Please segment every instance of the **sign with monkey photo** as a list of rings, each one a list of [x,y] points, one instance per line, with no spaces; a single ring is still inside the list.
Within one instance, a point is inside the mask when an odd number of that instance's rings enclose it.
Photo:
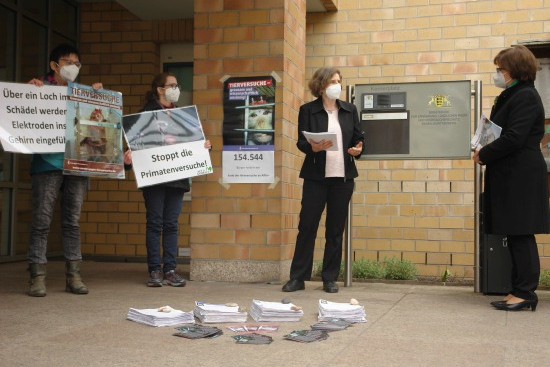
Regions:
[[[66,139],[64,167],[64,174],[94,176],[123,179],[125,176],[122,153],[122,94],[119,92],[101,89],[96,90],[89,86],[74,83],[70,83],[68,87],[67,113],[66,120]]]
[[[257,77],[232,77],[225,80],[223,100],[224,111],[223,134],[223,181],[227,183],[274,183],[274,141],[275,137],[274,122],[275,92],[275,79],[270,76],[259,76]]]

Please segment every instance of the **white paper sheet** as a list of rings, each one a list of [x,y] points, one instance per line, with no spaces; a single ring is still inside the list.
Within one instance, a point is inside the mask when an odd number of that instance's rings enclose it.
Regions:
[[[331,141],[333,145],[328,149],[325,150],[330,151],[338,151],[338,146],[337,137],[336,133],[330,132],[326,132],[318,133],[303,131],[303,133],[305,137],[308,141],[312,140],[317,143],[323,140],[328,141],[326,142]]]

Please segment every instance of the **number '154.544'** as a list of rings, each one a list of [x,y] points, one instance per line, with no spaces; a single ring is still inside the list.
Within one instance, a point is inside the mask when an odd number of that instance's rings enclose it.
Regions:
[[[263,160],[263,154],[259,153],[236,153],[238,154],[234,154],[234,160],[236,161],[249,160],[253,161],[254,160]]]

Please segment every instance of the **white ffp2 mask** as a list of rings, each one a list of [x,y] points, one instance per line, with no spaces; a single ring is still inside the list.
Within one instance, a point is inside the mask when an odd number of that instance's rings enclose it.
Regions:
[[[180,95],[180,91],[179,88],[173,88],[169,87],[165,89],[165,97],[168,102],[172,103],[176,103],[178,100]]]
[[[76,79],[79,73],[79,68],[75,65],[65,65],[61,67],[59,71],[59,75],[67,82],[74,82]]]
[[[506,88],[506,81],[504,75],[500,72],[495,72],[493,75],[494,85],[499,88]]]
[[[341,93],[341,84],[337,83],[338,84],[333,84],[327,87],[325,91],[326,96],[331,99],[335,100],[339,98]]]

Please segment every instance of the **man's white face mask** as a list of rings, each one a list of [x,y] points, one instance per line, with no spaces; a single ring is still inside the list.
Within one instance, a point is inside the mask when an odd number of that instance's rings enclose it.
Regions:
[[[59,68],[59,75],[67,82],[74,82],[76,79],[79,73],[79,67],[73,64],[69,65],[65,65]]]

